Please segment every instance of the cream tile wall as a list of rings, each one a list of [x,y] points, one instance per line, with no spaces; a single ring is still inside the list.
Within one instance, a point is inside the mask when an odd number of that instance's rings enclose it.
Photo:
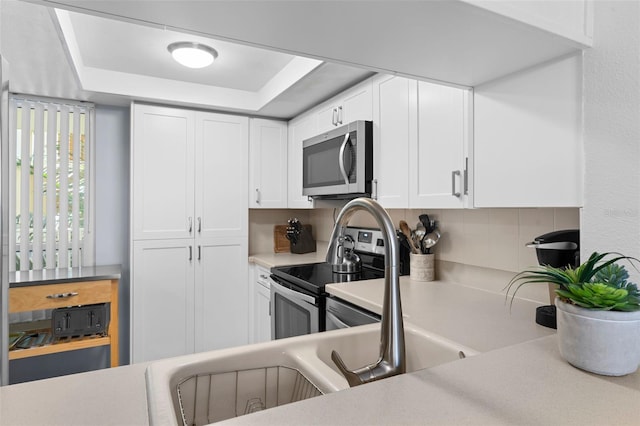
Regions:
[[[456,282],[493,292],[504,293],[504,287],[515,273],[538,264],[534,249],[525,247],[526,243],[533,241],[535,237],[555,230],[580,228],[580,212],[578,208],[528,208],[524,209],[481,209],[433,210],[389,209],[389,213],[397,228],[400,220],[405,220],[413,229],[418,221],[418,215],[425,213],[437,221],[442,237],[435,250],[440,275]],[[312,224],[315,238],[319,241],[328,241],[340,208],[335,207],[306,210],[252,210],[250,214],[250,253],[273,251],[273,220],[284,224],[289,217],[296,215],[304,222]],[[519,297],[549,303],[548,289],[544,286],[526,286],[518,293]],[[365,212],[358,212],[352,219],[350,225],[366,227],[378,227],[372,217]],[[267,232],[266,237],[253,234]]]
[[[425,213],[437,221],[442,236],[440,242],[434,249],[439,260],[515,272],[537,264],[535,250],[524,246],[536,237],[555,230],[579,228],[579,208],[554,209],[550,208],[529,209],[472,209],[450,210],[421,210],[389,209],[389,213],[397,228],[400,220],[406,220],[413,229],[418,221],[418,215]],[[315,209],[310,211],[309,219],[316,230],[317,239],[324,241],[328,239],[334,223],[334,211],[330,209]],[[351,224],[356,226],[377,227],[376,222],[366,213],[354,215]]]
[[[272,253],[274,250],[274,241],[273,230],[275,225],[286,225],[289,218],[296,217],[303,223],[309,223],[309,216],[310,210],[271,209],[249,209],[249,255],[260,253]]]

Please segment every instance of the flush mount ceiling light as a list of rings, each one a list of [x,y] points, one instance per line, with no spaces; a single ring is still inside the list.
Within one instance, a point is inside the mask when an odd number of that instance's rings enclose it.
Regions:
[[[202,68],[211,64],[218,55],[216,50],[206,45],[194,42],[177,42],[170,44],[167,48],[173,58],[179,63],[190,68]]]

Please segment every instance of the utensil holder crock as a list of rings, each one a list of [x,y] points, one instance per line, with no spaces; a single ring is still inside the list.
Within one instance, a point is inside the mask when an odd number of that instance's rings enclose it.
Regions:
[[[410,278],[415,281],[433,281],[435,278],[435,254],[418,254],[410,253]]]

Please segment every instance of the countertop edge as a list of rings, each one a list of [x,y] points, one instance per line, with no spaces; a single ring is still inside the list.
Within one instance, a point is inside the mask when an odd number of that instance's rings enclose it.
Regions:
[[[110,280],[121,279],[121,265],[99,265],[97,266],[90,266],[77,268],[57,269],[49,269],[11,272],[9,278],[10,288],[15,288],[39,285],[87,281]]]

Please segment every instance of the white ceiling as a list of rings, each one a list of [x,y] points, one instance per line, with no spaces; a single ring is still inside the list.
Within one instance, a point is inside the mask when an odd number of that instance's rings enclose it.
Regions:
[[[40,5],[14,0],[2,0],[0,23],[1,54],[9,61],[11,69],[11,90],[20,93],[125,105],[132,99],[239,112],[255,115],[289,119],[351,85],[371,75],[371,71],[343,65],[335,64],[241,44],[171,30],[74,12],[51,9]],[[220,55],[212,66],[197,70],[185,68],[174,62],[167,50],[168,44],[177,41],[194,41],[204,43],[216,49]]]

